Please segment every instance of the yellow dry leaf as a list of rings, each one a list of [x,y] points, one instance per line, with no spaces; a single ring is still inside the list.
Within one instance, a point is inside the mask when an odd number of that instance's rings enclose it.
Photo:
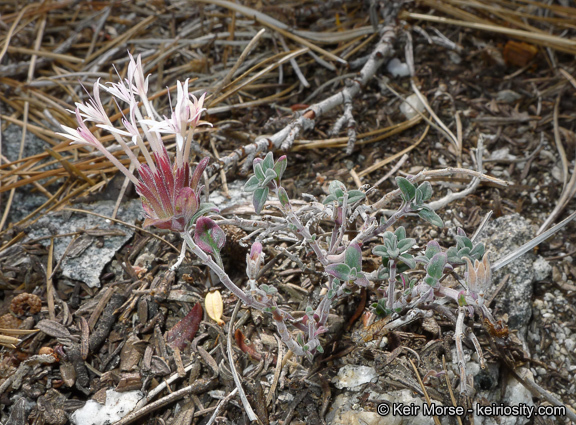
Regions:
[[[205,306],[208,316],[218,323],[221,327],[225,322],[221,319],[223,311],[223,302],[219,291],[214,291],[208,293],[205,298]]]

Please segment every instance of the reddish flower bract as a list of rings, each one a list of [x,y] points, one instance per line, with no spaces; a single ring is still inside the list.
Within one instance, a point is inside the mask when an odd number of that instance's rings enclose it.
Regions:
[[[137,186],[137,190],[141,197],[143,206],[146,216],[144,226],[155,226],[162,229],[168,229],[180,233],[186,231],[194,215],[200,208],[200,193],[203,187],[199,185],[200,178],[208,163],[209,158],[205,158],[200,162],[191,176],[189,163],[185,163],[180,166],[173,166],[165,149],[163,154],[154,153],[154,159],[157,167],[154,173],[147,164],[142,164],[139,169],[140,180]]]

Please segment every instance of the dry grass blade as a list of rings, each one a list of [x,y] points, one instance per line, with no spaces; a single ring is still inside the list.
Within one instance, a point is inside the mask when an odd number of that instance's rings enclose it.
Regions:
[[[360,146],[378,142],[386,139],[390,137],[401,133],[406,130],[415,126],[422,121],[422,117],[414,117],[412,119],[377,130],[364,133],[357,135],[358,140],[355,144]],[[326,148],[341,148],[347,146],[348,137],[339,137],[321,140],[295,140],[293,148],[290,150],[295,152],[309,149]]]
[[[242,404],[250,421],[259,421],[258,417],[253,410],[246,396],[234,363],[233,350],[232,343],[235,324],[236,317],[241,305],[241,300],[237,302],[229,323],[229,327],[227,339],[227,350],[228,360],[235,384],[242,402]]]
[[[231,69],[230,69],[226,75],[218,84],[214,89],[212,96],[214,97],[218,96],[221,91],[223,87],[227,86],[230,82],[232,78],[239,68],[244,62],[246,58],[255,47],[264,33],[266,29],[261,29],[252,39],[243,51],[242,53]],[[211,99],[207,100],[207,107],[213,103]]]
[[[277,363],[275,368],[274,377],[268,393],[266,397],[266,405],[269,405],[275,395],[276,388],[279,380],[282,369],[283,363],[283,345],[279,337],[277,335],[276,338],[278,345],[278,350]]]
[[[0,63],[3,58],[9,47],[10,42],[13,35],[18,24],[22,18],[28,11],[37,7],[40,3],[33,3],[26,6],[20,10],[17,16],[5,37],[5,42],[1,52],[0,50]],[[5,17],[5,22],[10,22],[6,19]]]
[[[56,316],[55,312],[54,297],[54,287],[52,277],[53,264],[54,244],[54,240],[55,239],[51,238],[48,256],[47,270],[46,275],[47,275],[46,286],[46,294],[50,319],[55,320]]]
[[[273,18],[254,9],[223,0],[198,0],[201,2],[214,4],[223,7],[234,10],[244,15],[255,19],[262,24],[303,45],[332,60],[343,63],[347,62],[338,57],[308,41],[300,35],[298,31],[293,31],[289,32],[289,27],[283,23]],[[312,33],[304,33],[310,37]]]
[[[30,330],[22,329],[6,329],[0,328],[0,333],[5,335],[12,336],[19,336],[30,335],[35,333],[39,331],[40,330],[34,329]]]
[[[17,348],[16,347],[21,341],[20,339],[13,337],[0,334],[0,345],[13,349]]]
[[[140,227],[125,222],[120,220],[109,217],[89,211],[80,209],[72,208],[65,208],[62,210],[81,213],[93,215],[101,218],[107,220],[138,230],[151,236],[161,241],[171,247],[176,252],[180,253],[180,249],[175,246],[161,237]]]
[[[135,25],[121,36],[116,38],[112,41],[86,58],[84,61],[85,63],[89,63],[98,58],[105,57],[104,54],[108,51],[119,45],[124,44],[128,39],[137,34],[150,24],[155,21],[156,17],[152,16],[148,16],[147,18]]]
[[[423,383],[417,368],[412,359],[409,359],[411,365],[414,371],[418,381],[426,399],[426,401],[430,406],[432,403],[425,386]],[[440,422],[436,414],[433,418],[436,425],[440,425]]]
[[[576,41],[552,35],[532,32],[528,31],[509,28],[497,25],[485,24],[434,16],[408,12],[402,12],[400,16],[404,19],[411,19],[451,25],[483,31],[508,35],[514,37],[547,47],[550,47],[563,52],[574,54],[576,53]]]
[[[61,163],[64,168],[72,175],[75,175],[79,177],[83,180],[87,182],[92,186],[96,183],[93,180],[87,176],[73,164],[66,160],[57,152],[47,147],[46,150],[48,153]]]
[[[523,245],[516,249],[514,251],[492,264],[492,270],[495,271],[505,266],[544,241],[559,231],[576,218],[576,210],[568,217],[550,229],[541,233],[539,229],[538,236],[537,236]]]
[[[548,217],[544,222],[539,229],[537,233],[539,235],[547,229],[558,217],[567,205],[570,200],[573,199],[576,194],[576,165],[574,166],[570,180],[564,188],[561,194],[560,198],[557,202],[555,207]]]
[[[414,79],[411,79],[411,86],[414,92],[418,97],[432,118],[434,119],[438,126],[448,139],[454,146],[457,152],[460,152],[462,148],[461,147],[459,142],[459,138],[455,136],[453,132],[444,124],[432,109],[429,104],[427,98],[422,94],[417,85]],[[412,108],[416,111],[419,110],[416,108]]]
[[[408,159],[408,155],[404,154],[392,169],[389,171],[381,178],[375,183],[372,185],[371,189],[375,189],[376,188],[389,178],[397,173],[397,172],[402,166],[406,161]]]
[[[572,86],[576,89],[576,79],[571,75],[564,69],[563,68],[559,68],[559,72],[570,82]]]
[[[81,63],[84,61],[81,59],[73,56],[60,54],[48,51],[30,49],[19,47],[8,47],[7,51],[10,53],[14,53],[25,54],[43,57],[46,57],[63,61],[74,63]]]
[[[560,100],[561,100],[562,93],[560,93],[557,98],[555,103],[553,115],[554,131],[554,137],[555,143],[557,148],[562,162],[563,182],[563,193],[566,189],[568,178],[568,161],[565,150],[562,144],[560,133],[558,120]]]
[[[402,156],[406,154],[418,146],[424,139],[428,133],[430,127],[428,124],[427,126],[422,134],[415,143],[399,152],[378,162],[367,168],[358,174],[361,177],[365,176],[393,161],[397,158]]]
[[[285,54],[276,62],[270,65],[249,78],[244,81],[240,85],[236,85],[232,82],[233,88],[223,94],[218,98],[213,101],[213,104],[218,104],[223,100],[229,97],[243,88],[247,86],[261,77],[267,74],[271,71],[284,63],[289,61],[309,51],[306,49],[299,49],[299,50]]]
[[[23,121],[24,123],[18,156],[18,160],[22,159],[23,154],[28,121],[30,104],[27,100],[24,103],[24,116]],[[34,46],[35,50],[39,50],[46,25],[47,18],[46,15],[43,15],[39,25]],[[11,208],[15,193],[15,189],[12,189],[5,207],[0,224],[0,231],[3,229],[7,219]],[[27,82],[31,81],[33,77],[37,56],[33,53],[28,71]],[[0,60],[1,60],[5,52],[4,50],[0,56]]]
[[[452,405],[455,407],[458,405],[456,400],[454,394],[446,366],[445,358],[443,354],[442,358],[442,362],[444,373],[445,378],[451,401],[452,401]],[[462,425],[462,421],[460,417],[458,416],[457,415],[458,425]]]

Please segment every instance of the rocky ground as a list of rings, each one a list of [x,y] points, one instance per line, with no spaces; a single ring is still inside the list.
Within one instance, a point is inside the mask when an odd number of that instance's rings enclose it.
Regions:
[[[213,1],[204,6],[153,3],[138,6],[109,4],[79,9],[29,9],[29,18],[49,20],[44,50],[52,50],[76,33],[63,58],[40,58],[32,80],[20,68],[31,60],[24,49],[32,45],[37,29],[31,22],[8,38],[7,28],[18,20],[16,8],[3,5],[4,36],[11,47],[2,57],[2,155],[0,189],[6,217],[0,247],[0,335],[5,346],[0,349],[0,422],[5,425],[86,423],[247,423],[248,419],[235,390],[226,347],[236,298],[219,285],[201,262],[189,255],[174,276],[167,272],[179,253],[180,239],[166,232],[142,228],[141,202],[129,186],[115,217],[123,223],[111,220],[123,183],[111,166],[63,143],[55,136],[56,124],[81,93],[76,76],[68,78],[64,88],[54,82],[58,73],[91,72],[86,81],[111,77],[112,63],[122,72],[126,48],[142,54],[155,91],[189,76],[199,88],[213,93],[261,24]],[[427,122],[406,117],[402,98],[413,94],[410,78],[384,63],[352,102],[357,142],[351,154],[345,153],[349,128],[332,135],[329,130],[344,111],[340,105],[316,120],[313,128],[296,136],[283,184],[299,208],[305,192],[323,200],[332,179],[363,190],[379,182],[367,197],[371,204],[396,188],[393,176],[449,167],[476,168],[474,153],[479,141],[484,145],[483,172],[513,183],[506,188],[484,180],[472,193],[437,210],[445,225],[439,229],[410,216],[402,222],[419,247],[436,238],[444,249],[453,245],[457,227],[473,235],[488,212],[494,213],[477,239],[484,242],[493,262],[530,240],[561,202],[556,223],[575,210],[574,196],[574,54],[560,40],[573,40],[569,19],[576,14],[572,7],[504,2],[502,7],[530,14],[529,24],[554,37],[541,46],[537,40],[414,17],[416,13],[492,23],[496,27],[527,29],[509,15],[492,15],[483,9],[443,1],[432,10],[427,2],[406,3],[394,23],[405,30],[394,43],[394,58],[405,64],[404,46],[412,42],[416,83],[438,118]],[[531,407],[552,406],[555,400],[576,411],[575,227],[574,223],[495,274],[485,297],[503,328],[495,329],[477,316],[465,322],[478,339],[487,365],[483,370],[471,340],[465,340],[466,368],[475,390],[461,396],[452,317],[433,309],[401,328],[385,329],[390,317],[366,324],[361,317],[379,297],[376,288],[356,292],[333,307],[323,341],[324,351],[311,361],[287,355],[269,316],[242,307],[233,326],[242,335],[233,341],[236,370],[261,423],[402,424],[462,423],[512,425],[570,423],[563,416],[492,415],[433,416],[421,414],[426,403],[471,409],[493,403]],[[215,127],[199,136],[200,146],[214,163],[265,134],[270,137],[287,126],[300,112],[346,87],[376,47],[379,37],[368,31],[348,41],[329,41],[317,45],[346,57],[347,65],[324,66],[310,55],[297,56],[297,63],[311,86],[306,89],[291,66],[283,64],[209,108],[206,117]],[[287,9],[284,5],[244,2],[248,6],[295,29],[330,35],[371,26],[371,13],[383,22],[388,9],[380,2],[310,2]],[[264,244],[267,260],[277,257],[261,278],[279,288],[279,303],[298,313],[319,302],[324,277],[303,250],[294,258],[279,255],[289,241],[279,237]],[[240,165],[212,174],[211,197],[224,217],[254,218],[249,196],[241,190],[247,178]],[[225,325],[220,327],[205,314],[198,318],[199,328],[177,352],[165,340],[214,287],[222,292]],[[245,284],[246,231],[229,225],[223,261],[234,281]],[[269,27],[270,33],[247,59],[246,75],[254,75],[263,60],[281,52],[283,41],[293,50],[301,45]],[[435,201],[466,189],[471,180],[462,174],[432,179]],[[412,408],[408,416],[378,414],[401,403]],[[461,140],[460,150],[437,127],[441,121]],[[32,125],[23,139],[21,126],[27,101]],[[367,268],[377,263],[368,246],[363,252]],[[388,128],[391,133],[377,142],[372,131]],[[148,33],[129,32],[141,23]],[[453,318],[458,306],[445,304]],[[108,45],[125,34],[124,44]],[[70,58],[91,58],[81,65]],[[101,49],[101,62],[90,57]]]

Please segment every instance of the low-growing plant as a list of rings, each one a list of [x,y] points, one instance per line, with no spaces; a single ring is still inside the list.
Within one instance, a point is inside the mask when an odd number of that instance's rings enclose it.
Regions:
[[[431,182],[416,183],[418,176],[396,177],[400,197],[395,212],[378,220],[366,201],[366,193],[360,190],[348,190],[342,182],[334,181],[329,184],[327,197],[321,202],[307,194],[305,207],[296,208],[281,183],[289,160],[283,155],[275,161],[272,152],[253,160],[253,172],[243,189],[251,194],[255,215],[262,215],[249,220],[235,218],[223,220],[215,216],[218,210],[214,205],[201,202],[204,187],[200,184],[209,159],[203,158],[192,172],[189,164],[190,154],[195,148],[193,137],[196,128],[207,123],[201,121],[204,94],[198,99],[188,92],[188,81],[178,84],[176,103],[169,117],[159,115],[148,99],[148,82],[144,75],[140,59],[131,58],[125,81],[103,85],[98,80],[87,104],[77,103],[75,112],[78,128],[63,127],[69,140],[98,148],[134,185],[141,198],[145,217],[144,226],[153,226],[180,234],[186,247],[218,276],[223,285],[247,306],[270,314],[283,341],[294,354],[312,359],[315,354],[323,352],[321,336],[327,331],[327,320],[333,305],[361,288],[372,290],[377,299],[371,307],[377,315],[398,318],[439,301],[451,300],[457,312],[455,338],[461,375],[461,392],[468,391],[462,343],[465,333],[465,316],[477,314],[495,327],[499,327],[484,301],[484,295],[491,282],[490,258],[482,243],[474,243],[461,229],[457,229],[454,246],[445,249],[435,240],[420,248],[399,221],[407,217],[414,216],[441,228],[444,222],[428,204],[433,194]],[[279,235],[294,241],[294,246],[284,252],[305,270],[319,268],[323,275],[319,302],[306,308],[305,314],[298,318],[277,303],[278,289],[271,283],[259,284],[259,277],[264,259],[264,243]],[[221,254],[227,235],[218,224],[223,222],[250,230],[253,241],[246,262],[247,283],[242,288],[233,282],[223,265]],[[131,171],[88,129],[86,122],[92,122],[99,128],[110,132],[126,154],[136,174]],[[118,101],[129,105],[129,114],[122,118],[123,129],[112,124],[100,100],[100,90],[106,91]],[[363,250],[380,259],[378,269],[369,272],[363,269]],[[175,134],[176,150],[174,158],[167,152],[161,134]],[[454,276],[461,285],[460,290],[445,286],[442,281],[449,275]],[[473,333],[469,334],[484,365],[480,346]],[[272,215],[265,209],[267,205],[280,213]],[[354,238],[348,241],[350,227],[356,231]],[[307,263],[296,253],[303,250]],[[144,155],[145,163],[141,164],[136,156]],[[184,259],[184,250],[174,268]],[[271,198],[277,199],[277,204],[268,204]]]

